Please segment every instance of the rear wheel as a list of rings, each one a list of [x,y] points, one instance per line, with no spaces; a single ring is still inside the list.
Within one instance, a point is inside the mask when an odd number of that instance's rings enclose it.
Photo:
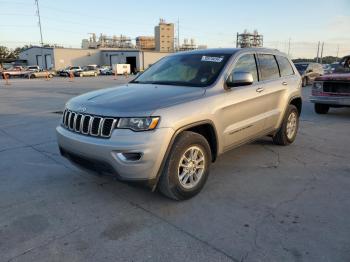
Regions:
[[[277,133],[273,136],[273,142],[278,145],[284,145],[282,146],[288,145],[294,142],[295,139],[297,134],[299,123],[299,113],[297,109],[294,105],[289,105],[287,109],[286,113],[281,126]]]
[[[161,193],[170,198],[177,200],[183,200],[191,198],[200,192],[204,185],[208,177],[211,160],[211,152],[210,147],[206,139],[201,135],[193,132],[185,131],[177,137],[169,154],[159,182],[159,189]]]
[[[315,103],[314,108],[315,112],[318,114],[327,114],[329,110],[330,106],[325,104],[323,104]]]

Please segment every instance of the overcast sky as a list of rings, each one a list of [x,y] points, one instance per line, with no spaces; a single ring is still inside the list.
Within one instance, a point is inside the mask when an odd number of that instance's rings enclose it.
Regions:
[[[210,47],[235,47],[236,33],[243,32],[246,28],[250,31],[257,29],[264,37],[265,46],[287,51],[289,38],[291,39],[291,47],[290,51],[293,58],[300,57],[312,57],[316,56],[318,41],[325,41],[324,55],[336,55],[339,44],[339,56],[350,54],[350,0],[313,0],[303,1],[271,0],[252,0],[248,1],[220,0],[211,1],[205,0],[194,0],[160,1],[156,0],[132,1],[106,0],[102,1],[90,0],[63,0],[57,1],[39,0],[42,23],[44,42],[52,44],[56,43],[68,47],[80,47],[82,38],[88,38],[88,33],[94,32],[98,35],[102,33],[109,35],[126,35],[134,38],[139,35],[153,35],[155,26],[161,17],[175,24],[179,17],[180,23],[180,39],[189,38],[194,38],[197,44],[204,44]],[[41,41],[37,24],[36,8],[33,0],[0,0],[0,45],[5,45],[12,48],[26,44],[37,44]]]

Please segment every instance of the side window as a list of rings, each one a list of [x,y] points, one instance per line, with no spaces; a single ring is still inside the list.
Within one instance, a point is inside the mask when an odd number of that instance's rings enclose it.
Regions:
[[[267,80],[277,79],[280,77],[279,72],[278,66],[276,60],[274,56],[269,54],[259,54],[258,56],[259,62],[259,66],[261,74],[261,79],[262,81]]]
[[[255,58],[253,54],[246,54],[239,58],[231,74],[233,74],[237,72],[247,72],[252,74],[254,82],[256,82],[258,81],[258,77],[256,63]]]
[[[289,61],[286,57],[280,56],[276,56],[276,57],[279,67],[281,75],[282,76],[286,76],[293,75],[294,73],[293,69]]]

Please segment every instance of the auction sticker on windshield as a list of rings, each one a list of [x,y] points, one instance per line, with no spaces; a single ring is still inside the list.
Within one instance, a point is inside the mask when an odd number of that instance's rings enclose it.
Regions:
[[[202,56],[202,57],[201,61],[210,62],[214,62],[218,63],[222,62],[224,58],[222,57],[216,57],[206,56]]]

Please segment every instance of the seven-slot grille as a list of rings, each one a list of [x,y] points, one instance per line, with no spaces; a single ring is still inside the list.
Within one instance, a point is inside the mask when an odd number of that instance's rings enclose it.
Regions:
[[[96,116],[78,113],[68,110],[64,110],[62,122],[64,127],[74,132],[97,137],[108,138],[111,136],[112,132],[116,125],[118,120],[117,118],[113,118]]]

